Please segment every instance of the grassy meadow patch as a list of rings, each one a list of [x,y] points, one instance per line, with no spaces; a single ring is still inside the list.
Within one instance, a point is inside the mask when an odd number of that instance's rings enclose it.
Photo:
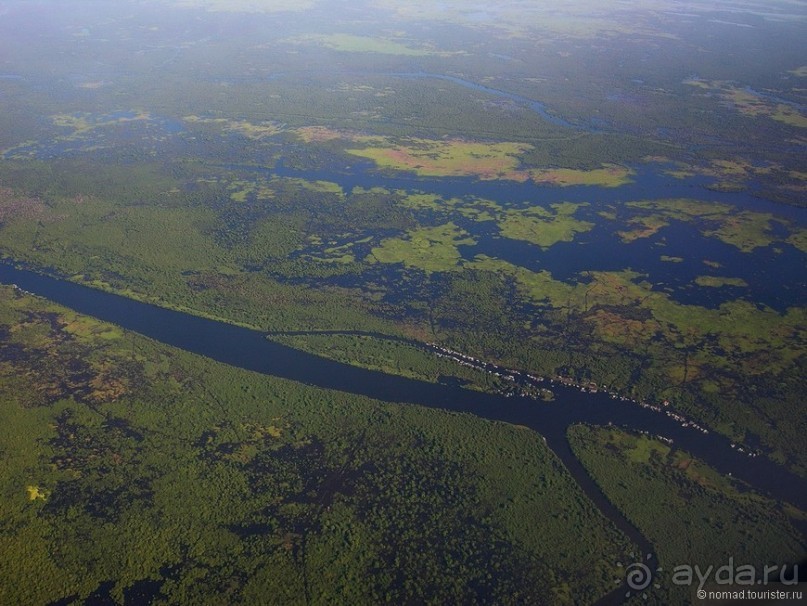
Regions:
[[[457,247],[461,245],[475,244],[475,240],[464,231],[451,222],[447,224],[433,227],[425,227],[410,231],[403,237],[383,240],[379,246],[373,248],[370,257],[374,261],[381,263],[401,263],[409,267],[415,267],[426,272],[454,270],[460,264],[461,256]]]
[[[616,165],[609,165],[593,169],[553,168],[529,168],[522,165],[520,157],[533,147],[527,144],[510,142],[483,142],[460,139],[407,139],[397,144],[384,138],[356,136],[353,141],[367,143],[366,147],[346,149],[348,153],[372,160],[379,168],[400,171],[408,171],[424,177],[472,177],[484,180],[502,179],[520,182],[531,181],[542,184],[561,186],[585,185],[589,186],[616,187],[630,182],[633,171],[627,167]]]
[[[740,278],[713,276],[703,275],[705,276],[699,276],[695,279],[695,283],[699,286],[702,286],[716,288],[720,288],[725,286],[744,287],[748,286],[747,282]]]
[[[577,219],[573,216],[581,204],[568,203],[551,204],[552,211],[539,207],[534,207],[523,210],[508,210],[498,224],[501,234],[508,238],[527,241],[543,248],[547,248],[559,242],[572,241],[576,234],[588,231],[594,227],[593,223]]]

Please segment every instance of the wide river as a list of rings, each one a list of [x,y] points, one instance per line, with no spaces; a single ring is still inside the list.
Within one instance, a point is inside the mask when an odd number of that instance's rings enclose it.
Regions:
[[[166,344],[240,368],[328,389],[365,396],[392,403],[423,406],[471,414],[487,419],[526,426],[540,433],[594,504],[646,553],[653,553],[653,546],[605,497],[573,453],[566,437],[567,428],[575,423],[609,424],[668,437],[679,447],[701,459],[719,471],[746,481],[758,490],[807,509],[807,482],[764,457],[751,458],[732,448],[728,439],[713,433],[706,434],[684,426],[670,417],[632,403],[614,399],[603,393],[581,393],[578,389],[554,385],[555,401],[547,403],[521,397],[507,397],[470,391],[459,386],[424,382],[364,369],[330,360],[273,342],[257,331],[148,304],[0,263],[0,282],[12,284],[82,313],[113,323]],[[618,589],[603,600],[602,604],[620,603],[622,594]]]

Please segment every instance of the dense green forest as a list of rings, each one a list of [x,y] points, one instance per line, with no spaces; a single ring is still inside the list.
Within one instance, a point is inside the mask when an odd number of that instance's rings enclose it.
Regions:
[[[141,591],[160,603],[307,603],[384,603],[461,601],[465,603],[575,603],[591,601],[610,587],[616,563],[631,547],[582,494],[566,471],[536,433],[507,425],[413,406],[394,406],[241,371],[163,346],[4,286],[0,290],[2,405],[5,430],[2,434],[2,603],[27,604],[82,600],[94,594],[131,603]]]
[[[694,601],[697,584],[674,583],[673,578],[678,567],[699,565],[701,571],[727,565],[731,559],[738,568],[743,565],[755,567],[760,578],[765,566],[772,566],[779,573],[783,565],[799,563],[805,551],[805,538],[793,525],[804,528],[805,514],[787,504],[777,503],[750,491],[748,486],[721,475],[687,453],[659,440],[613,428],[601,428],[579,425],[568,429],[572,448],[608,497],[657,547],[656,559],[648,563],[656,578],[647,592],[650,603],[667,604]],[[783,578],[794,579],[790,570]],[[777,574],[770,577],[778,582],[781,577]]]

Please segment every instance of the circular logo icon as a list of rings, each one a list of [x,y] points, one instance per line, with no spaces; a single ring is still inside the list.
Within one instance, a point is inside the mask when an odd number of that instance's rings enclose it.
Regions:
[[[649,587],[652,581],[652,573],[649,567],[642,563],[633,563],[626,568],[626,584],[632,591],[640,592]]]

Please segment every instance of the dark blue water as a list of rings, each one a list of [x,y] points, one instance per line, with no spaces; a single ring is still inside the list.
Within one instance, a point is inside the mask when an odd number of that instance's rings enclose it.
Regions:
[[[628,227],[625,222],[633,211],[624,205],[630,201],[686,198],[731,205],[740,211],[767,213],[800,226],[807,224],[807,210],[773,203],[756,197],[748,192],[716,192],[705,189],[706,179],[680,180],[668,175],[656,164],[638,168],[631,184],[611,188],[588,186],[555,187],[509,181],[482,181],[470,178],[425,178],[398,172],[391,174],[376,170],[371,162],[358,161],[346,167],[302,171],[289,168],[281,162],[274,168],[228,165],[227,170],[256,172],[267,178],[277,176],[336,182],[347,192],[357,187],[428,193],[442,198],[489,199],[507,208],[525,208],[540,206],[551,210],[551,205],[563,202],[585,203],[574,216],[596,224],[592,230],[577,234],[572,242],[559,242],[545,250],[530,243],[501,237],[491,222],[475,222],[458,217],[451,218],[477,239],[477,244],[460,248],[467,261],[480,254],[502,259],[530,270],[547,270],[557,279],[573,284],[587,271],[618,271],[630,269],[641,274],[658,290],[662,290],[678,303],[716,308],[723,303],[740,298],[769,307],[781,313],[807,299],[807,277],[804,254],[792,245],[780,242],[745,253],[715,237],[706,237],[701,232],[703,225],[697,220],[686,222],[673,221],[653,236],[624,243],[615,232]],[[700,287],[693,282],[698,276],[741,277],[748,287]],[[614,209],[620,212],[620,220],[612,223],[599,216],[597,212]],[[662,256],[683,258],[679,263],[663,261]],[[705,264],[706,260],[719,263],[718,269]]]
[[[805,255],[793,246],[771,246],[758,249],[751,253],[741,253],[734,247],[715,238],[705,238],[692,223],[673,222],[659,233],[627,243],[619,241],[607,224],[600,223],[588,232],[577,234],[573,242],[560,242],[545,250],[527,242],[501,237],[494,228],[481,233],[468,228],[474,224],[467,222],[461,226],[478,238],[478,243],[459,247],[463,257],[468,260],[479,254],[499,258],[534,271],[549,270],[555,279],[574,284],[588,271],[619,271],[630,269],[638,272],[653,285],[653,291],[663,291],[680,304],[716,308],[726,302],[739,298],[767,306],[781,313],[792,307],[802,305],[807,297],[807,275],[804,271]],[[694,283],[695,277],[708,275],[744,278],[749,286],[700,287]],[[661,255],[681,258],[680,262],[662,261]],[[720,263],[720,268],[705,265],[704,260]],[[579,217],[585,219],[587,213],[578,213]]]
[[[346,191],[359,187],[377,187],[424,192],[447,198],[488,198],[507,208],[546,207],[559,202],[581,202],[590,205],[577,211],[577,217],[597,224],[590,232],[578,234],[572,243],[559,242],[545,251],[531,244],[500,237],[483,224],[464,221],[461,226],[480,240],[476,246],[462,248],[463,255],[469,260],[479,253],[498,258],[531,270],[542,269],[550,271],[555,278],[572,283],[579,281],[581,272],[631,269],[640,273],[659,290],[663,289],[677,303],[715,308],[726,302],[741,298],[784,312],[787,308],[800,305],[807,297],[805,254],[788,244],[778,243],[746,253],[716,239],[704,237],[695,223],[669,225],[653,236],[625,244],[613,232],[624,227],[625,212],[619,224],[604,221],[596,212],[614,207],[624,209],[625,201],[689,198],[731,205],[739,209],[766,213],[795,222],[799,226],[807,225],[807,211],[796,207],[780,205],[754,197],[753,192],[719,192],[706,190],[707,178],[680,180],[665,174],[663,165],[645,165],[638,169],[632,183],[614,188],[585,186],[555,187],[509,181],[482,181],[471,178],[424,178],[411,175],[378,171],[371,162],[357,160],[349,166],[315,171],[295,171],[280,163],[272,169],[229,165],[231,169],[259,171],[267,176],[288,176],[337,182]],[[541,102],[452,76],[427,72],[380,73],[377,75],[405,78],[427,78],[443,80],[488,94],[505,98],[526,106],[557,126],[575,129],[584,128],[553,116]],[[27,145],[9,150],[5,155],[50,158],[86,152],[98,142],[81,137],[71,140]],[[169,135],[182,132],[182,121],[156,117],[143,124],[126,123],[130,129],[154,129]],[[693,281],[703,275],[742,278],[748,287],[725,286],[719,288],[697,287]],[[96,122],[136,117],[134,112],[124,110],[95,117]],[[681,263],[662,262],[661,255],[683,258]],[[719,268],[704,265],[703,260],[718,262]],[[273,78],[283,78],[288,74],[275,74]]]

